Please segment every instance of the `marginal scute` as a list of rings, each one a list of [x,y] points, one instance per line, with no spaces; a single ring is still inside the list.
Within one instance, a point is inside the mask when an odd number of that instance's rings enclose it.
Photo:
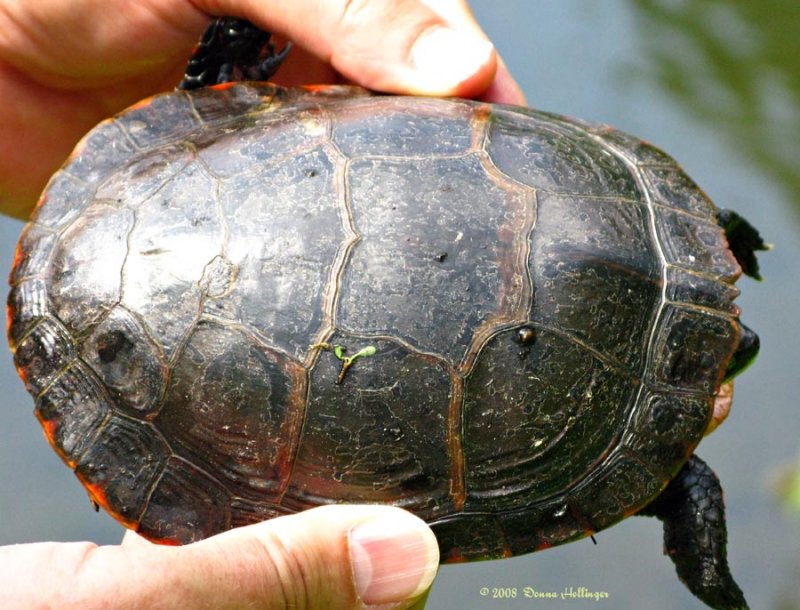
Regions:
[[[454,517],[450,517],[434,520],[431,524],[440,548],[442,563],[453,563],[476,559],[484,559],[499,558],[507,555],[509,550],[504,530],[501,525],[494,516],[483,513],[462,513]]]
[[[651,346],[650,357],[653,365],[648,372],[647,380],[655,387],[671,391],[689,391],[705,397],[712,396],[719,387],[727,363],[737,346],[740,332],[737,324],[728,318],[706,312],[682,308],[667,303],[656,323],[655,338]]]
[[[118,416],[112,416],[104,425],[100,435],[81,455],[75,467],[75,473],[98,502],[126,523],[136,522],[147,505],[151,489],[162,470],[169,454],[169,449],[162,439],[145,423],[140,423]]]
[[[228,123],[232,117],[247,114],[251,112],[269,112],[273,105],[273,99],[280,90],[277,86],[267,83],[250,83],[246,86],[236,85],[208,88],[198,88],[189,94],[185,93],[179,95],[187,95],[188,101],[203,124]]]
[[[69,159],[69,176],[82,181],[86,184],[97,184],[110,175],[117,172],[122,165],[132,156],[138,152],[131,141],[125,135],[118,122],[113,119],[108,119],[98,125],[82,139]],[[80,207],[80,201],[72,201],[73,206]]]
[[[691,271],[707,273],[727,282],[731,283],[741,274],[741,270],[733,255],[728,248],[723,229],[712,219],[703,221],[691,216],[670,211],[657,205],[654,210],[658,235],[667,262]]]
[[[614,497],[625,509],[627,515],[639,509],[662,490],[667,481],[655,474],[639,460],[624,454],[620,451],[611,456],[605,463],[598,467],[598,471],[590,478],[591,484],[591,493],[602,497],[609,496]],[[580,509],[591,515],[591,502],[588,507]]]
[[[53,251],[57,243],[57,235],[51,231],[44,228],[34,223],[26,225],[21,235],[16,249],[14,266],[11,272],[9,281],[12,286],[27,278],[37,276],[42,277],[48,266]]]
[[[50,312],[49,298],[45,280],[41,278],[30,278],[13,285],[8,295],[8,332],[9,344],[12,351],[16,350],[20,341],[31,327]]]
[[[88,448],[92,446],[98,433],[103,426],[113,407],[106,392],[92,371],[81,360],[76,360],[63,370],[36,400],[35,413],[42,424],[51,442],[67,464],[73,467]]]
[[[109,203],[129,207],[134,209],[162,188],[171,179],[184,170],[194,156],[193,151],[184,145],[168,145],[155,150],[132,156],[128,162],[118,168],[118,170],[97,184],[97,190],[94,196],[96,200],[105,200]]]
[[[230,494],[206,473],[197,469],[191,464],[173,457],[166,464],[160,477],[147,502],[145,510],[137,520],[136,530],[147,538],[175,544],[188,544],[224,531],[230,528]]]
[[[513,532],[513,536],[507,534],[507,538],[510,554],[517,555],[532,549],[537,550],[554,546],[566,540],[573,540],[583,537],[586,531],[586,526],[582,521],[566,503],[562,497],[542,505],[498,514],[497,518],[504,532]]]
[[[653,464],[646,464],[638,459],[638,454],[635,459],[617,450],[613,455],[597,467],[591,475],[577,487],[569,492],[567,500],[573,514],[579,515],[581,524],[591,531],[597,531],[607,528],[640,509],[651,498],[657,495],[668,481]],[[681,456],[679,465],[686,456]]]
[[[740,290],[733,284],[676,267],[669,267],[666,271],[666,296],[667,300],[680,304],[694,305],[708,308],[723,313],[728,313],[733,316],[738,316],[739,308],[734,302],[735,298],[740,294]]]
[[[95,185],[91,183],[87,183],[69,174],[66,169],[60,171],[53,175],[32,214],[30,219],[37,225],[53,230],[58,230],[66,226],[81,214],[86,207],[90,205],[93,198]]]
[[[713,222],[715,209],[708,198],[677,164],[670,167],[642,168],[651,186],[650,193],[655,202],[675,209],[682,210],[686,212]]]
[[[706,429],[711,414],[713,398],[684,396],[660,392],[655,392],[648,389],[644,391],[640,401],[640,408],[635,411],[631,424],[621,442],[654,473],[661,477],[665,482],[675,476],[683,462],[690,454]]]
[[[224,179],[229,179],[245,174],[241,179],[237,179],[236,186],[261,174],[266,166],[283,161],[295,160],[297,156],[323,144],[328,136],[328,119],[322,112],[283,112],[279,109],[264,108],[249,115],[239,116],[221,131],[217,130],[198,134],[196,145],[199,157],[214,175]],[[265,140],[264,132],[270,132],[269,138]]]
[[[62,370],[76,357],[74,341],[62,324],[52,317],[48,316],[37,323],[18,344],[14,353],[14,361],[18,371],[23,379],[27,390],[35,396]]]
[[[200,122],[188,97],[179,93],[171,96],[155,96],[142,101],[115,117],[118,124],[139,149],[151,149],[162,144],[169,144],[182,139],[188,133],[199,126]]]
[[[581,522],[585,528],[593,532],[600,531],[615,524],[625,518],[628,508],[614,493],[608,493],[608,486],[604,487],[604,492],[599,494],[596,481],[602,473],[593,473],[585,482],[570,491],[566,499],[570,506],[581,515]]]

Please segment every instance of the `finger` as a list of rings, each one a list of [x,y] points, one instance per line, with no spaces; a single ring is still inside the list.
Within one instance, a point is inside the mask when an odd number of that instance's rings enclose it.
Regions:
[[[525,96],[521,88],[511,74],[502,58],[498,56],[498,65],[495,77],[490,86],[480,95],[479,99],[487,102],[518,105],[526,106],[527,102]]]
[[[330,65],[300,46],[295,45],[282,64],[276,75],[271,80],[285,87],[291,87],[312,84],[322,84],[337,83],[343,80],[340,75]],[[280,36],[274,36],[273,40],[278,48],[283,48],[287,41]]]
[[[178,57],[182,64],[208,21],[208,16],[188,2],[177,2],[166,0],[142,0],[138,2],[115,0],[99,3],[94,0],[49,0],[45,2],[26,2],[7,3],[0,15],[0,57],[38,82],[66,90],[81,89],[103,85],[136,74],[150,82],[168,73],[173,75]]]
[[[495,77],[479,97],[482,101],[507,104],[526,105],[526,99],[520,87],[511,74],[502,58],[498,56]],[[450,23],[455,24],[459,27],[471,30],[478,36],[485,36],[469,7],[466,0],[421,0],[429,7],[441,15]]]
[[[131,530],[126,530],[121,545],[130,548],[136,548],[151,547],[155,545]],[[429,591],[428,588],[423,594],[416,598],[413,604],[407,610],[424,610]],[[392,573],[392,578],[397,577],[397,571],[393,569],[389,571]],[[438,557],[438,548],[436,551]],[[403,569],[401,565],[401,570]]]
[[[86,543],[30,545],[0,548],[0,560],[9,567],[0,574],[0,607],[31,607],[88,608],[113,599],[115,608],[225,610],[245,607],[254,610],[289,607],[299,610],[323,609],[340,610],[377,606],[387,610],[411,607],[430,586],[438,565],[438,548],[432,532],[421,520],[400,509],[381,506],[328,506],[234,530],[185,547],[165,547],[141,541],[118,547],[92,547]]]
[[[134,548],[137,547],[147,547],[154,544],[132,530],[126,530],[121,541],[121,546]]]
[[[405,607],[429,587],[438,567],[438,547],[432,532],[420,519],[402,510],[380,506],[327,506],[300,514],[235,530],[184,548],[196,565],[193,573],[202,576],[197,583],[199,600],[207,600],[207,608],[224,608],[230,598],[230,591],[220,594],[219,585],[207,577],[209,570],[221,571],[233,582],[238,581],[240,599],[235,607],[245,601],[255,607],[328,608],[332,609],[358,607],[363,603],[370,605],[398,603],[398,607]],[[195,604],[184,605],[187,596],[178,594],[175,607],[201,608]]]
[[[414,603],[406,610],[424,610],[427,602],[430,591],[429,588],[425,593],[415,600]]]
[[[329,0],[196,0],[195,5],[211,14],[229,14],[246,17],[266,29],[287,37],[330,64],[347,79],[376,90],[413,94],[474,96],[485,90],[493,81],[498,59],[492,45],[471,17],[464,2],[457,0]]]

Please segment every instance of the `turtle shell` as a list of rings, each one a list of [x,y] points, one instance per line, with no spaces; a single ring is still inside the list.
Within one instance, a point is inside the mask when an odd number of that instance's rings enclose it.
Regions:
[[[716,208],[668,155],[612,128],[536,111],[469,101],[372,96],[350,87],[284,90],[267,84],[238,84],[152,97],[92,130],[52,180],[21,239],[11,279],[9,334],[16,363],[50,442],[100,505],[127,526],[156,541],[187,543],[233,527],[327,503],[390,503],[412,510],[433,525],[446,560],[508,556],[564,543],[607,527],[645,506],[678,471],[704,433],[718,388],[740,335],[734,282],[741,272],[715,219]]]

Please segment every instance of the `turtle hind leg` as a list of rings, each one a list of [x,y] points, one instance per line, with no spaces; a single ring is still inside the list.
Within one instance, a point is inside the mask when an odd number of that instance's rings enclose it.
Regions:
[[[717,610],[747,610],[748,606],[741,590],[733,579],[727,561],[727,535],[721,486],[718,478],[706,463],[692,455],[677,476],[658,497],[637,514],[641,515],[654,516],[663,521],[665,553],[669,555],[675,565],[679,577],[693,594],[709,606]]]

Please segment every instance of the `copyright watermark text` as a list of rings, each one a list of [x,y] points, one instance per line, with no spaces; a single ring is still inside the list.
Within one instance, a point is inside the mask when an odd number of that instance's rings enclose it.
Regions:
[[[559,591],[538,589],[532,586],[514,587],[497,587],[481,586],[478,591],[481,597],[496,600],[521,599],[542,600],[595,601],[609,599],[610,595],[607,591],[594,591],[582,586],[577,587],[569,586]]]

